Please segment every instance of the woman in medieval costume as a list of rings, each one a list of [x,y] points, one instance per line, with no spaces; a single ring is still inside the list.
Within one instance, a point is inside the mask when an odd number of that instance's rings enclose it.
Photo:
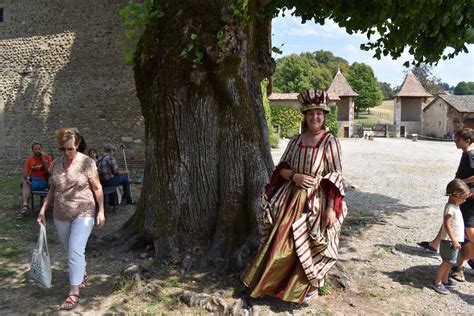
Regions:
[[[301,303],[309,299],[324,284],[327,273],[335,263],[338,255],[339,233],[348,209],[343,201],[344,193],[341,172],[341,153],[339,141],[325,127],[325,119],[329,109],[324,91],[306,90],[298,96],[304,118],[302,133],[295,136],[291,139],[262,197],[262,211],[259,220],[260,232],[262,237],[260,247],[252,263],[243,277],[243,282],[251,291],[251,297],[260,297],[264,295],[274,296],[284,301]]]

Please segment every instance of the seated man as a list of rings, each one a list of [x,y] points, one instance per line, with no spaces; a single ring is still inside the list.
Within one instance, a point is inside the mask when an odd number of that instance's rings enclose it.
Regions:
[[[134,204],[131,194],[130,183],[127,172],[121,169],[119,169],[115,158],[114,157],[114,153],[115,149],[113,145],[107,142],[104,146],[104,153],[102,157],[97,161],[97,166],[100,178],[101,183],[103,187],[116,187],[122,185],[124,194],[122,200],[126,204]]]
[[[24,165],[22,188],[22,205],[20,210],[15,217],[18,219],[22,219],[28,214],[28,204],[31,197],[31,191],[45,190],[48,186],[48,176],[49,178],[48,170],[52,162],[51,156],[45,153],[43,150],[42,144],[36,141],[33,141],[31,147],[33,155],[27,158]]]

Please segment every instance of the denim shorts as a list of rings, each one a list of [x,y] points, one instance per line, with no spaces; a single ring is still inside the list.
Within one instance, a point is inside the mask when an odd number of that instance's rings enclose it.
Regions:
[[[38,191],[45,190],[48,186],[48,181],[37,177],[31,176],[31,191]]]
[[[453,249],[452,246],[452,241],[448,240],[441,240],[440,249],[440,254],[443,260],[444,261],[449,263],[454,266],[458,266],[458,261],[461,255],[461,249]]]

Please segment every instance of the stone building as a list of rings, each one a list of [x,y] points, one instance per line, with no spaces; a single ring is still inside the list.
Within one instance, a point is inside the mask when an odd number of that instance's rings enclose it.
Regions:
[[[31,154],[30,145],[33,139],[43,142],[45,149],[56,157],[59,155],[53,132],[60,127],[77,127],[84,136],[89,148],[97,148],[101,153],[103,142],[125,145],[129,167],[133,173],[142,173],[144,162],[144,123],[136,93],[132,67],[127,65],[123,56],[127,42],[124,36],[123,22],[118,12],[126,5],[127,0],[100,1],[86,0],[81,1],[69,0],[0,0],[0,171],[19,172],[26,156]],[[123,156],[119,150],[116,155],[119,159]]]
[[[474,128],[474,95],[452,95],[440,94],[427,105],[423,110],[423,127],[422,134],[429,136],[439,137],[439,138],[453,135],[453,133],[465,127],[468,128]]]
[[[339,126],[338,137],[352,137],[354,130],[354,115],[355,107],[354,103],[355,99],[359,94],[353,91],[353,90],[343,75],[339,69],[327,91],[329,98],[331,103],[335,103],[338,108],[338,120]]]
[[[297,97],[300,93],[271,93],[268,97],[269,103],[273,106],[290,106],[295,108],[299,108],[300,107],[300,103],[298,101]]]
[[[394,95],[395,123],[397,130],[397,136],[401,136],[403,137],[409,134],[420,134],[423,126],[423,117],[422,113],[423,109],[428,103],[428,99],[432,95],[426,91],[411,71],[407,75],[398,93]]]

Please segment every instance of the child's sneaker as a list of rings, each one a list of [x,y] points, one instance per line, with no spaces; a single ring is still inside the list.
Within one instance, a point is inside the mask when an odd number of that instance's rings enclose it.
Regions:
[[[447,283],[441,283],[443,284],[445,288],[449,289],[453,289],[459,287],[459,286],[458,282],[451,278],[449,278]]]
[[[442,283],[437,285],[436,284],[432,285],[432,287],[436,292],[440,294],[444,294],[445,295],[450,293],[450,292]]]

